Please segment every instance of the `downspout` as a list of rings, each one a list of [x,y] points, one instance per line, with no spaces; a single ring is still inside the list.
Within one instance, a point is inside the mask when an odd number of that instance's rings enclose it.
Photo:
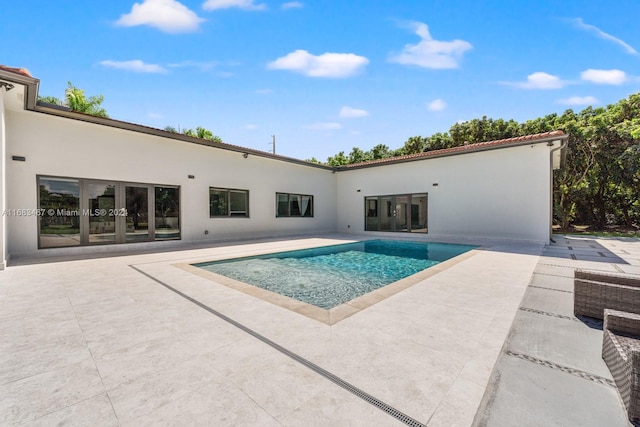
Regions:
[[[568,137],[560,141],[560,146],[551,150],[550,151],[550,198],[549,227],[549,240],[554,243],[556,242],[552,239],[553,234],[553,169],[553,156],[556,151],[564,149],[568,144]],[[560,167],[562,167],[562,157],[560,163]]]

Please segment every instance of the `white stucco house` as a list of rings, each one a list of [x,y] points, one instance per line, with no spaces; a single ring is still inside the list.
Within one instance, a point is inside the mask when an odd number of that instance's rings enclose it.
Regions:
[[[448,241],[483,239],[547,242],[551,233],[552,171],[559,167],[568,136],[557,131],[335,168],[223,143],[217,143],[117,120],[100,118],[37,102],[39,81],[24,70],[0,66],[0,213],[0,267],[4,267],[11,256],[42,256],[140,248],[142,244],[153,248],[186,243],[330,232],[379,234],[412,233],[422,239]]]

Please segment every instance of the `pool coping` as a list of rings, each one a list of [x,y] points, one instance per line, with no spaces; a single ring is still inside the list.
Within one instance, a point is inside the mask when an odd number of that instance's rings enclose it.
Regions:
[[[170,265],[213,282],[241,292],[245,294],[297,313],[330,326],[350,317],[369,307],[419,283],[477,254],[479,250],[487,248],[482,246],[473,249],[414,274],[353,299],[328,310],[249,284],[194,266],[193,263],[187,262],[176,263]]]

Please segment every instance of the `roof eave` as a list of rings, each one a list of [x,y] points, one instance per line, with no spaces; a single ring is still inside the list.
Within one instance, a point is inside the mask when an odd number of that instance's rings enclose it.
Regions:
[[[25,86],[24,108],[28,110],[34,110],[36,106],[40,80],[35,78],[26,76],[22,74],[0,69],[0,80],[9,82],[13,84],[19,84]]]

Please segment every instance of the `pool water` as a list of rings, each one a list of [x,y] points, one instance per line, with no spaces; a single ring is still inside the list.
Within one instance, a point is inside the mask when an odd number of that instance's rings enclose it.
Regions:
[[[194,264],[194,266],[298,300],[325,309],[329,309],[426,269],[477,247],[476,246],[406,241],[373,240],[360,242],[226,260]]]

